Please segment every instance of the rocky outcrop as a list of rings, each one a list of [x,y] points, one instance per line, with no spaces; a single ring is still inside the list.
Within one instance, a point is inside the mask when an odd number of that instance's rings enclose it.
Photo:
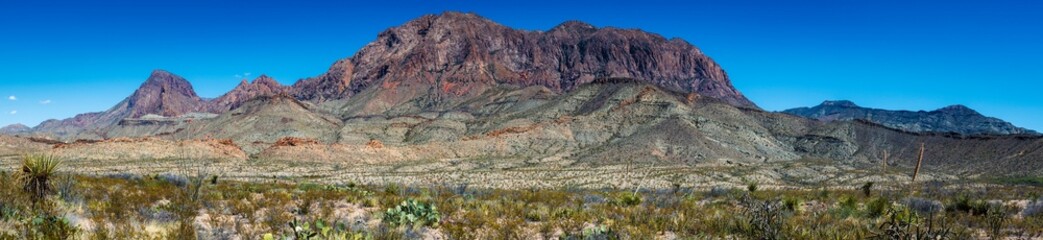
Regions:
[[[168,117],[179,116],[186,113],[205,111],[206,107],[205,101],[200,98],[195,92],[191,84],[183,78],[163,70],[155,70],[150,76],[130,97],[126,99],[126,106],[121,109],[117,108],[114,112],[126,112],[124,117],[140,117],[149,114],[154,114]]]
[[[1008,122],[995,118],[984,116],[974,110],[962,105],[953,105],[930,111],[915,111],[887,110],[861,107],[849,101],[825,101],[820,106],[796,108],[783,111],[785,113],[825,121],[841,121],[862,120],[897,129],[914,132],[948,132],[969,135],[981,135],[1040,134],[1034,131],[1018,127]]]
[[[309,104],[284,95],[255,97],[235,109],[225,112],[214,118],[194,122],[171,134],[175,139],[208,139],[213,138],[232,139],[248,152],[255,152],[258,144],[266,146],[284,137],[295,137],[321,140],[328,143],[333,142],[336,137],[336,131],[341,123],[339,119],[315,112]]]
[[[610,28],[599,28],[580,22],[566,22],[546,32],[515,30],[473,14],[447,12],[440,15],[427,15],[385,31],[350,58],[338,61],[323,75],[301,81],[294,85],[295,97],[306,100],[321,100],[349,98],[370,88],[381,88],[394,97],[376,97],[392,105],[423,98],[450,99],[474,96],[496,86],[543,86],[557,92],[565,92],[596,79],[616,77],[637,79],[673,91],[690,92],[721,99],[736,106],[756,107],[733,87],[724,71],[711,59],[694,46],[680,39],[666,39],[658,35],[637,30]]]
[[[212,112],[224,112],[238,107],[245,102],[257,97],[281,95],[288,93],[289,88],[281,85],[272,78],[266,75],[261,75],[252,82],[248,82],[244,79],[232,90],[208,103],[209,107]]]

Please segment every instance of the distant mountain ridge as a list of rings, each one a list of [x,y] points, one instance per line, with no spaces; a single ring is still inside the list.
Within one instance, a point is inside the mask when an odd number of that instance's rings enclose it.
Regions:
[[[8,134],[10,135],[24,133],[30,132],[32,129],[29,127],[25,125],[15,123],[17,124],[11,124],[0,128],[0,134]]]
[[[996,118],[984,116],[974,110],[962,105],[953,105],[930,111],[889,110],[861,107],[850,101],[841,100],[837,101],[826,101],[819,105],[812,107],[804,107],[789,109],[781,112],[785,113],[825,121],[839,121],[862,120],[892,128],[914,132],[948,132],[966,135],[1002,135],[1023,134],[1038,135],[1038,132],[1016,126],[1008,122]]]

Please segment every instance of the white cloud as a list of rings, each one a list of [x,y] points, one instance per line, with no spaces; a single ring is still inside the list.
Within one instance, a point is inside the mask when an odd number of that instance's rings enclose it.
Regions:
[[[46,105],[52,103],[52,101],[48,99],[49,100],[44,100],[40,101],[40,104],[42,104]]]
[[[253,73],[247,72],[243,74],[245,75],[243,76],[247,76],[247,77],[251,75]]]
[[[17,110],[13,110],[9,112],[12,116],[13,115],[17,114]]]
[[[12,95],[13,96],[9,96],[8,99],[12,101],[18,100],[17,99],[17,97]]]
[[[243,76],[239,74],[237,74],[233,76],[238,79],[239,78],[243,78]]]

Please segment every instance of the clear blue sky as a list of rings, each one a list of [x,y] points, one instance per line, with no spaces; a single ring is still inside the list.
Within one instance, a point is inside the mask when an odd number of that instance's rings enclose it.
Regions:
[[[814,105],[826,99],[848,99],[864,106],[892,109],[929,110],[952,104],[962,104],[1025,127],[1043,131],[1043,4],[1038,1],[895,1],[840,0],[808,2],[758,1],[725,1],[627,2],[519,1],[416,0],[395,2],[307,1],[197,1],[0,1],[0,126],[18,122],[32,126],[48,118],[67,118],[79,113],[107,109],[131,93],[154,69],[165,69],[188,78],[203,97],[215,97],[237,85],[240,76],[266,73],[285,84],[322,73],[334,61],[351,55],[385,28],[395,26],[421,15],[449,10],[473,12],[511,27],[544,31],[565,20],[580,20],[599,26],[639,28],[669,37],[680,37],[700,47],[726,69],[737,88],[767,111]]]

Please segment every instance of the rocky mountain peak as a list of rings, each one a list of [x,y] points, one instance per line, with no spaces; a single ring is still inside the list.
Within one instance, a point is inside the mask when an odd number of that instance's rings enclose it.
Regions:
[[[260,76],[253,80],[252,84],[257,85],[265,86],[271,88],[283,86],[274,79],[264,74],[260,75]]]
[[[158,91],[164,93],[176,94],[193,97],[197,97],[191,84],[186,79],[165,70],[158,69],[153,71],[145,82],[138,89],[139,92],[146,91]]]
[[[934,111],[953,114],[972,115],[981,115],[978,112],[964,105],[956,104],[957,105],[952,105],[937,109],[937,110]]]
[[[732,86],[723,69],[697,48],[684,41],[668,40],[659,35],[641,31],[612,28],[599,28],[577,21],[564,22],[548,32],[537,32],[512,29],[471,13],[446,12],[438,15],[427,15],[380,33],[375,40],[361,49],[353,56],[336,62],[326,74],[300,81],[294,86],[294,95],[305,100],[316,100],[349,98],[363,91],[376,88],[396,92],[394,96],[376,98],[391,99],[387,104],[394,105],[420,98],[429,99],[462,99],[499,86],[543,86],[555,92],[565,92],[600,78],[631,78],[656,85],[665,89],[718,98],[736,106],[756,107]]]
[[[289,93],[289,88],[282,85],[272,78],[263,74],[249,83],[245,79],[236,87],[232,90],[209,103],[209,109],[215,112],[223,112],[237,107],[245,102],[257,97],[266,96],[271,96]]]
[[[204,101],[198,97],[191,84],[185,79],[172,73],[159,69],[153,71],[147,80],[126,100],[129,117],[139,117],[148,114],[154,114],[166,116],[177,116],[188,112],[201,110],[200,109]]]
[[[851,101],[845,100],[827,100],[820,104],[823,106],[847,107],[860,107]]]
[[[576,33],[589,32],[599,30],[594,26],[585,22],[575,20],[571,20],[562,23],[552,28],[549,32],[569,32]]]

